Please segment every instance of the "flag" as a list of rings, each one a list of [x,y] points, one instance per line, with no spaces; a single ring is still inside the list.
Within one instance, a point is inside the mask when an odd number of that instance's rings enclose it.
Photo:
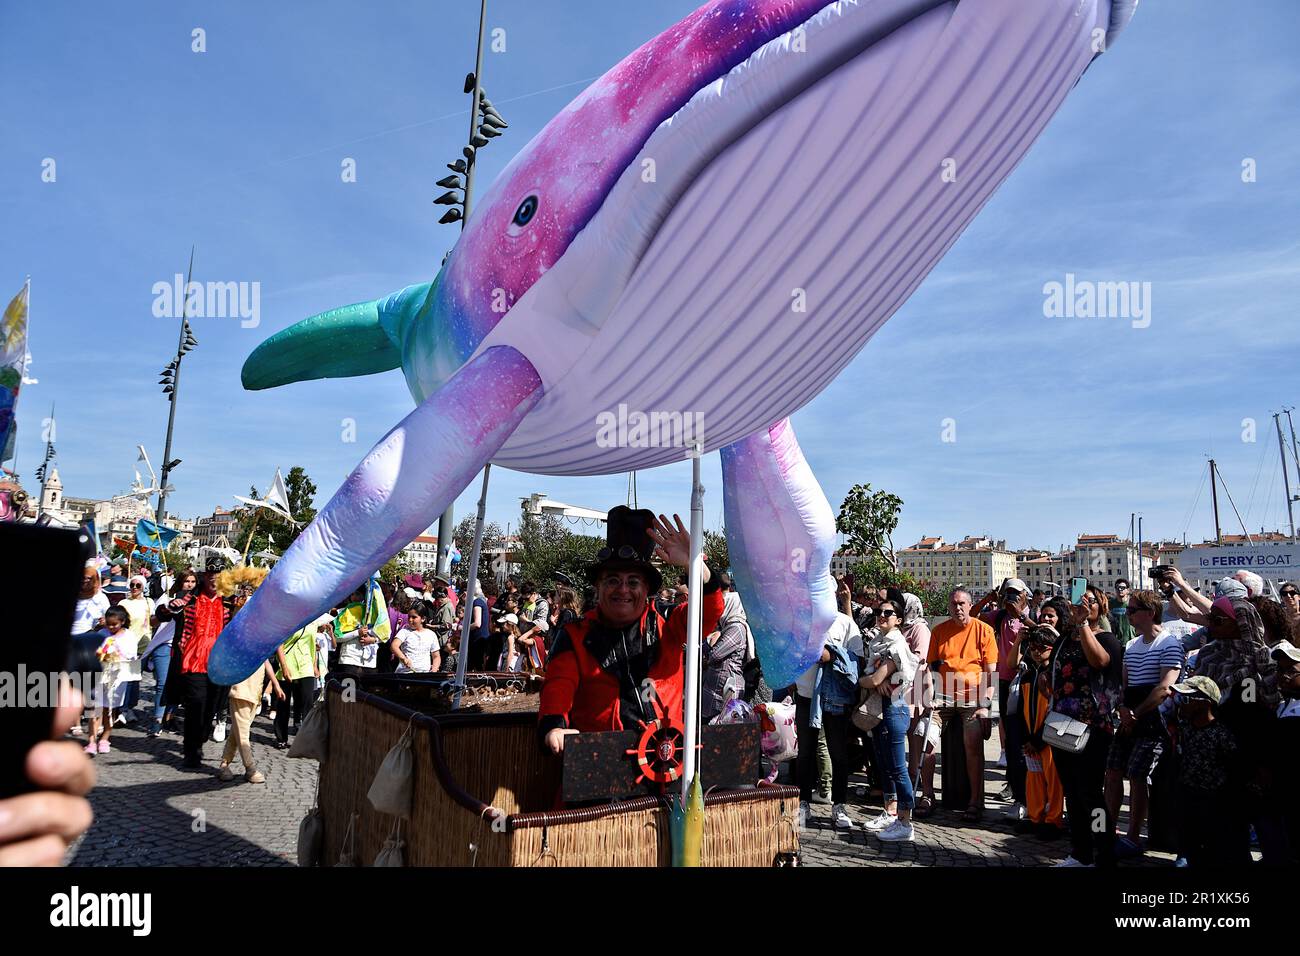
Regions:
[[[100,554],[102,550],[101,544],[98,537],[95,519],[92,518],[85,521],[82,526],[83,530],[90,540],[94,544],[96,556]]]
[[[0,321],[0,461],[8,460],[13,457],[16,405],[19,390],[22,383],[26,366],[29,287],[29,281],[6,307]]]
[[[172,540],[179,534],[178,530],[156,524],[152,519],[141,519],[137,522],[136,533],[136,542],[142,547],[159,551],[167,548]]]

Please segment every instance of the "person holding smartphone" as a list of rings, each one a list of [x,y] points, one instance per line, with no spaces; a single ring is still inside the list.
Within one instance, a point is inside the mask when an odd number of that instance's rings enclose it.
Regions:
[[[1057,597],[1046,602],[1043,609],[1052,608],[1060,634],[1049,664],[1052,710],[1089,725],[1089,735],[1085,747],[1078,754],[1059,749],[1052,755],[1064,789],[1071,840],[1071,854],[1057,866],[1114,866],[1114,821],[1107,810],[1104,795],[1105,773],[1114,727],[1123,651],[1113,634],[1095,629],[1104,618],[1098,592],[1086,591],[1077,606]]]

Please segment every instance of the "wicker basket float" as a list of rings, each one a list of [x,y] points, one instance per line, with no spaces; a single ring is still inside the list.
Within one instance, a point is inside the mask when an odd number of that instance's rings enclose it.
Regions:
[[[340,684],[330,681],[323,704],[328,707],[329,753],[320,768],[319,804],[324,825],[322,862],[328,866],[338,859],[346,838],[360,863],[373,861],[393,829],[396,818],[374,810],[366,796],[381,762],[409,725],[413,729],[414,791],[411,818],[400,825],[407,866],[669,866],[671,857],[668,811],[658,799],[647,797],[582,809],[554,810],[561,766],[539,749],[536,732],[536,697],[541,681],[500,674],[470,676],[468,692],[476,696],[472,706],[441,713],[448,690],[445,678],[366,678],[355,692],[355,701],[344,700]],[[704,866],[774,866],[798,859],[798,792],[795,787],[767,787],[711,792],[705,797]],[[504,813],[494,824],[492,807]]]

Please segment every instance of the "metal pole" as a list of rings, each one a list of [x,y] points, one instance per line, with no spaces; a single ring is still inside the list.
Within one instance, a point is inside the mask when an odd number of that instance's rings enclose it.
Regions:
[[[1298,476],[1300,476],[1300,447],[1298,447],[1296,434],[1291,414],[1293,408],[1289,407],[1284,409],[1284,411],[1288,419],[1289,427],[1292,439],[1293,457],[1296,467]]]
[[[1285,457],[1285,445],[1280,425],[1280,414],[1274,413],[1274,418],[1277,431],[1286,498],[1292,543],[1296,542],[1296,536],[1293,509],[1293,501],[1289,485],[1289,473]]]
[[[1211,458],[1209,462],[1212,496],[1213,515],[1216,533],[1216,544],[1221,546],[1222,542],[1217,495],[1216,465],[1215,460]]]
[[[703,560],[702,548],[704,487],[701,482],[701,446],[698,442],[693,445],[692,464],[692,486],[690,528],[690,557],[688,577],[687,641],[684,674],[684,740],[682,794],[683,804],[689,799],[689,789],[698,771],[697,763],[702,615]]]
[[[453,708],[458,709],[460,704],[461,692],[465,684],[469,651],[469,634],[472,621],[473,606],[482,541],[484,533],[486,504],[490,472],[490,462],[484,466],[483,478],[477,513],[474,538],[466,587],[468,603],[465,605],[462,617],[461,636],[457,660],[456,679],[456,692]]]
[[[438,525],[438,550],[436,567],[439,574],[449,577],[451,540],[454,529],[454,503],[449,505],[440,517]],[[481,98],[481,77],[483,42],[485,27],[487,0],[481,0],[480,19],[476,52],[475,80],[469,130],[469,137],[471,141],[476,132]],[[475,157],[467,162],[461,224],[462,232],[469,217],[477,156],[475,149]]]
[[[1143,541],[1142,522],[1142,516],[1138,514],[1137,519],[1138,538],[1137,539],[1137,582],[1140,586],[1144,581],[1143,554],[1142,545]],[[1133,590],[1137,590],[1141,588],[1134,588],[1130,585]]]
[[[159,483],[159,496],[155,516],[155,524],[160,527],[164,524],[168,478],[170,470],[175,413],[178,396],[180,367],[183,359],[182,349],[185,343],[185,333],[187,318],[188,290],[191,281],[195,247],[192,245],[191,256],[185,286],[182,292],[182,322],[180,327],[176,357],[176,365],[172,378],[172,390],[169,396],[170,405],[164,452]]]

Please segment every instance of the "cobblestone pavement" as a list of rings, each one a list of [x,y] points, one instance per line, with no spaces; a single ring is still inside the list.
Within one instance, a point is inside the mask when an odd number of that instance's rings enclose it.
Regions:
[[[1053,866],[1069,855],[1069,841],[1066,837],[1050,842],[1014,833],[1009,815],[1013,805],[994,796],[1005,786],[1005,772],[994,767],[999,755],[996,731],[986,747],[986,815],[980,824],[968,824],[953,813],[939,809],[928,819],[915,821],[915,840],[911,843],[884,843],[861,827],[883,809],[879,794],[866,799],[854,796],[866,787],[866,775],[858,774],[851,777],[848,811],[856,826],[853,831],[836,831],[831,824],[829,806],[812,805],[807,826],[801,832],[801,858],[804,866]],[[1173,866],[1173,855],[1151,851],[1139,860],[1122,862],[1120,866]],[[936,772],[936,785],[941,801],[940,774]],[[1127,822],[1126,813],[1121,813],[1121,822]]]
[[[270,719],[261,716],[254,721],[251,733],[254,756],[267,781],[259,786],[244,781],[238,756],[232,767],[238,774],[230,783],[220,783],[216,772],[224,745],[210,740],[204,746],[204,768],[192,771],[182,769],[181,736],[167,733],[151,740],[142,728],[117,726],[112,730],[112,752],[94,757],[98,781],[89,797],[94,811],[94,825],[69,851],[65,861],[72,866],[286,866],[296,864],[297,825],[314,801],[318,764],[308,759],[288,759],[285,751],[276,751]],[[140,711],[152,692],[146,678]]]

